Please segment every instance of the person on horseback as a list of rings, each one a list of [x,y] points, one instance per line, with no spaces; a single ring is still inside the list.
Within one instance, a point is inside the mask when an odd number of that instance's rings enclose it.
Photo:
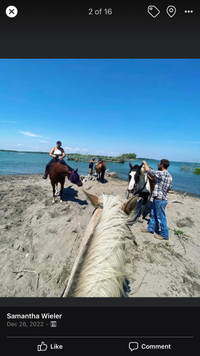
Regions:
[[[47,179],[49,172],[50,169],[53,164],[58,161],[62,164],[67,165],[65,161],[64,160],[65,155],[66,155],[63,148],[60,146],[62,146],[62,142],[61,141],[57,141],[56,143],[56,147],[53,147],[50,152],[49,154],[52,158],[53,157],[48,163],[46,166],[45,173],[43,177],[43,179]]]

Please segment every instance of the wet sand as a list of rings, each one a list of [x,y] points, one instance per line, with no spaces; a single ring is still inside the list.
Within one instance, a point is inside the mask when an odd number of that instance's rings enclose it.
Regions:
[[[38,175],[25,175],[21,176],[0,176],[0,195],[1,199],[0,214],[1,223],[0,228],[0,297],[60,297],[68,279],[82,238],[93,213],[94,209],[83,192],[83,187],[77,187],[66,180],[63,203],[59,203],[59,197],[56,198],[56,203],[52,204],[52,191],[49,179],[45,181]],[[129,239],[126,244],[126,268],[130,289],[129,297],[200,297],[200,224],[199,220],[200,206],[200,198],[173,192],[168,193],[168,204],[166,211],[170,233],[169,241],[160,241],[155,239],[152,234],[141,233],[141,229],[147,227],[149,213],[144,220],[140,219],[131,225],[131,229],[137,241],[137,247]],[[102,184],[94,180],[84,182],[84,189],[93,194],[99,196],[103,193],[119,195],[125,198],[127,183],[119,179],[106,177],[107,182]]]

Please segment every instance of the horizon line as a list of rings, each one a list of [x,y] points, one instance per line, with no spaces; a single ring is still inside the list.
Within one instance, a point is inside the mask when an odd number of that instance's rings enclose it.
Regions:
[[[87,154],[75,152],[69,152],[71,153],[66,153],[66,155],[76,155],[78,154],[84,156],[95,156],[102,157],[100,156],[109,157],[119,157],[124,154],[131,154],[129,153],[122,153],[121,155],[117,156],[109,156],[106,154],[99,155],[90,153]],[[49,152],[45,151],[38,151],[18,150],[5,149],[1,148],[0,151],[5,151],[9,152],[9,151],[13,152],[30,153],[36,153],[49,154]],[[196,164],[200,164],[198,161],[199,160],[191,161],[187,161],[173,160],[169,160],[172,162],[190,163]],[[141,157],[136,157],[135,159],[131,159],[127,161],[135,160],[139,160],[143,159],[150,160],[160,161],[160,159],[153,158]],[[113,163],[115,163],[114,161]]]

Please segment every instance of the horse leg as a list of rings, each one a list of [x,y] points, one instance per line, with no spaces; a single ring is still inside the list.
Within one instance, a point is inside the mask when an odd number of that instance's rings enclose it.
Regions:
[[[64,178],[61,182],[61,186],[60,195],[60,202],[63,202],[63,197],[64,183]]]
[[[146,193],[145,191],[143,199],[142,212],[141,210],[143,219],[147,216],[148,212],[148,203],[147,205],[149,197],[150,194],[148,192]],[[145,212],[146,210],[146,214]]]
[[[104,181],[104,174],[105,173],[101,172],[101,183],[105,182]]]
[[[105,171],[104,166],[101,172],[101,183],[104,183],[104,179]]]
[[[144,218],[144,213],[146,205],[146,204],[143,203],[141,209],[141,214],[143,220]]]
[[[56,191],[55,194],[58,195],[58,183],[56,183],[55,186]]]
[[[52,183],[53,193],[53,198],[52,203],[55,203],[55,183]]]
[[[103,174],[102,170],[100,173],[100,182],[103,183],[103,178],[102,180]]]
[[[140,222],[144,221],[141,219],[144,219],[147,214],[145,214],[145,210],[148,199],[148,197],[149,193],[143,192],[142,191],[139,195],[142,199],[142,205],[140,211],[140,217],[142,217],[137,220]]]

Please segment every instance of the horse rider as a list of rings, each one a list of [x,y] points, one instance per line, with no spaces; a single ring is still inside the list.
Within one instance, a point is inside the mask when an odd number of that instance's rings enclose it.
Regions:
[[[167,170],[170,164],[170,162],[166,159],[161,159],[158,165],[158,170],[154,170],[149,167],[146,161],[143,161],[145,171],[151,176],[155,177],[156,179],[155,185],[152,193],[153,201],[150,220],[147,229],[142,229],[142,232],[154,233],[154,237],[161,240],[169,240],[169,232],[167,224],[167,221],[165,213],[165,209],[167,205],[167,195],[168,191],[172,188],[172,177]],[[160,226],[160,231],[158,230]]]
[[[49,153],[50,156],[53,157],[48,163],[46,166],[45,173],[43,177],[43,179],[47,179],[49,172],[51,166],[56,162],[60,162],[62,164],[67,165],[65,161],[64,162],[64,158],[66,155],[63,148],[60,146],[62,146],[62,142],[61,141],[57,141],[56,143],[56,147],[53,147]]]
[[[95,158],[92,158],[89,163],[89,174],[92,175],[93,173],[93,167],[95,163],[97,163],[95,160]]]

